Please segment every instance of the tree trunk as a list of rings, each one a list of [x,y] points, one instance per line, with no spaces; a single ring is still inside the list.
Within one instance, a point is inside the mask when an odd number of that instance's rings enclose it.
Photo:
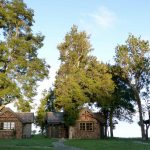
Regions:
[[[108,110],[103,109],[105,110],[103,110],[104,118],[105,125],[104,128],[104,137],[107,138],[108,125],[107,121],[108,123]]]
[[[110,137],[113,138],[113,111],[111,109],[110,114],[109,120],[110,124]]]
[[[148,140],[148,134],[149,124],[147,125],[146,123],[146,140]]]
[[[141,101],[139,94],[139,92],[135,87],[130,84],[134,93],[137,103],[139,112],[139,118],[141,130],[142,141],[143,140],[147,139],[146,138],[145,130],[144,126],[143,117],[143,112],[142,108]]]
[[[44,135],[44,128],[41,128],[41,134]]]
[[[107,138],[107,125],[106,123],[104,133],[104,137]]]
[[[149,124],[146,124],[146,140],[148,140],[148,130],[150,126],[150,111],[148,111],[149,119]]]
[[[141,130],[142,140],[145,140],[146,138],[145,129],[144,128],[143,117],[143,113],[142,109],[141,100],[137,91],[135,91],[135,93],[137,101],[139,112],[139,117]]]

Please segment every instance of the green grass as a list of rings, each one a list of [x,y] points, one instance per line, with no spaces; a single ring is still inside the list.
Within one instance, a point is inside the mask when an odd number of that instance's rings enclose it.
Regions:
[[[82,148],[84,150],[150,150],[150,141],[146,143],[144,143],[139,139],[123,139],[115,138],[115,139],[97,140],[68,140],[64,143],[71,146]],[[0,150],[53,150],[52,142],[54,142],[54,139],[51,139],[45,138],[41,136],[34,136],[33,138],[29,139],[19,139],[21,140],[14,139],[0,140]]]
[[[104,140],[69,140],[64,143],[67,145],[81,148],[85,150],[150,150],[150,142],[146,143],[144,143],[138,139],[108,139]]]
[[[45,138],[41,136],[34,136],[33,138],[27,139],[0,139],[0,150],[52,150],[52,142],[55,141],[47,138]]]

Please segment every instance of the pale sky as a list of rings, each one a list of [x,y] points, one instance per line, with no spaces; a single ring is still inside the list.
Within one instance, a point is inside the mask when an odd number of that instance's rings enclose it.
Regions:
[[[119,44],[123,44],[127,38],[130,32],[131,33],[137,36],[141,36],[143,39],[150,40],[150,2],[149,0],[92,0],[24,0],[27,5],[34,10],[35,14],[35,23],[33,29],[34,33],[41,32],[45,37],[44,44],[43,48],[39,52],[39,57],[46,59],[47,63],[51,66],[50,73],[50,79],[40,83],[39,92],[45,89],[50,87],[54,81],[55,73],[59,67],[60,62],[58,61],[59,55],[57,48],[58,44],[63,41],[65,34],[70,31],[71,26],[74,24],[78,26],[80,30],[84,30],[91,35],[91,44],[93,45],[94,51],[91,53],[96,56],[100,61],[113,63],[113,57],[115,54],[115,47]],[[138,125],[137,126],[138,117],[135,117],[135,124],[119,123],[114,133],[115,136],[126,137],[135,137],[140,136],[140,129]],[[37,97],[36,104],[40,96]]]

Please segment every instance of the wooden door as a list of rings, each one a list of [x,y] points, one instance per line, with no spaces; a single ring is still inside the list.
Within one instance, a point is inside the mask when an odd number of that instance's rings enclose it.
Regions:
[[[57,125],[53,125],[51,129],[51,137],[54,138],[59,138],[59,126]]]

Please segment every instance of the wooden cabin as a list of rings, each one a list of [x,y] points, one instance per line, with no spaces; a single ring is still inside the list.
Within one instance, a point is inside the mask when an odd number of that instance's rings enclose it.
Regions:
[[[30,138],[31,136],[31,125],[34,121],[34,113],[17,113],[13,111],[9,108],[5,107],[1,107],[0,110],[0,138],[2,139],[15,138],[19,139],[24,138]]]
[[[48,112],[46,116],[47,128],[47,136],[51,138],[58,138],[83,139],[98,139],[102,137],[103,137],[103,123],[101,115],[98,113],[92,113],[89,109],[85,108],[81,110],[79,114],[79,118],[76,121],[75,125],[68,128],[65,126],[64,117],[63,118],[64,114],[63,112]]]
[[[62,112],[47,112],[46,117],[46,132],[48,137],[53,138],[67,138],[68,136],[68,129],[65,125],[64,119],[64,115],[63,117],[64,113]]]

